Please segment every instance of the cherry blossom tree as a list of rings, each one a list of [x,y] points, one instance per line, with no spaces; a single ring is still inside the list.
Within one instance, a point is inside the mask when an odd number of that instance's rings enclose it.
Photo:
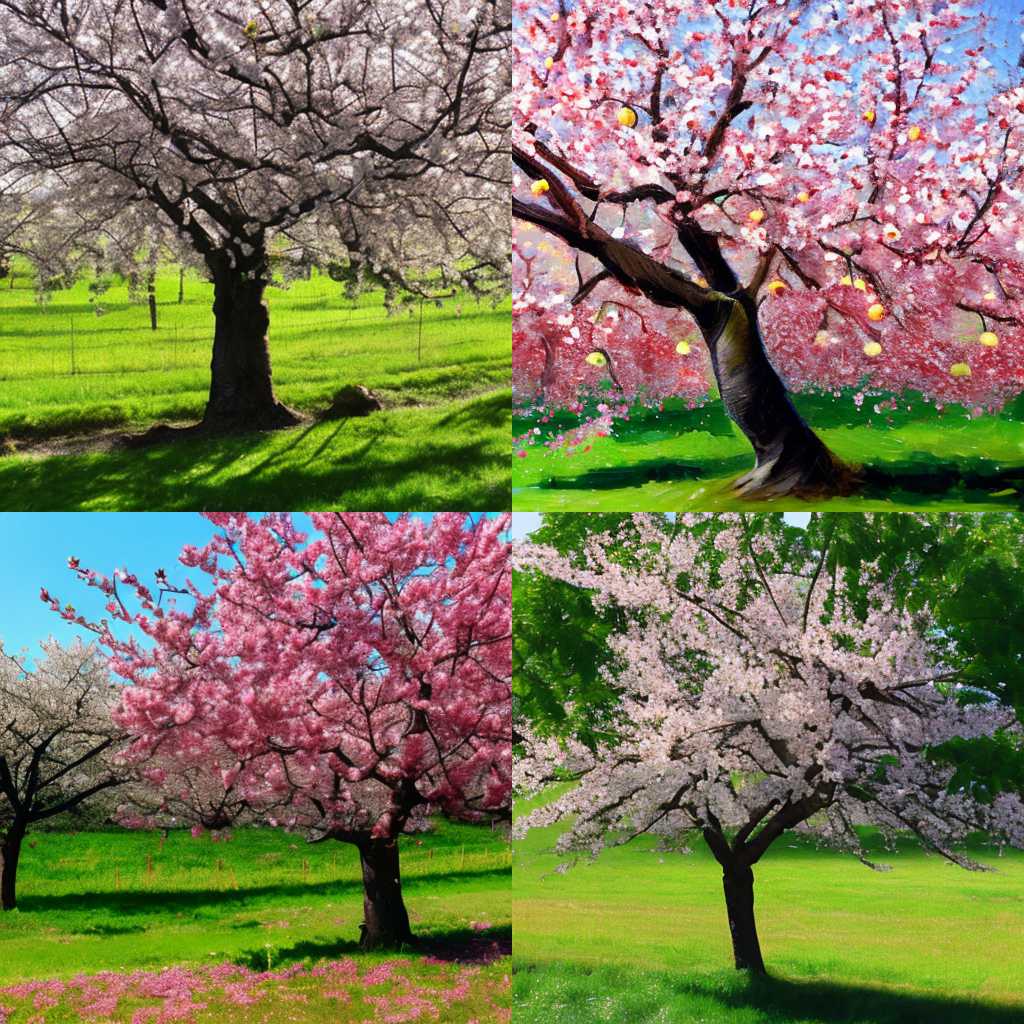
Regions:
[[[7,147],[28,167],[65,173],[74,188],[78,180],[98,181],[157,215],[201,256],[213,280],[215,326],[209,398],[203,422],[207,428],[271,428],[293,424],[296,418],[274,395],[267,338],[269,319],[264,299],[274,238],[314,212],[337,206],[346,224],[343,258],[412,272],[443,272],[471,289],[485,273],[508,275],[508,237],[502,232],[508,186],[507,14],[496,0],[429,0],[425,3],[357,0],[258,0],[243,13],[217,3],[179,0],[50,0],[44,3],[4,0],[0,5],[0,118]]]
[[[1024,243],[1018,230],[1023,208],[1024,87],[984,40],[993,22],[975,0],[770,0],[670,0],[629,5],[581,0],[541,6],[525,1],[516,5],[514,161],[515,393],[524,411],[567,406],[606,432],[620,402],[702,398],[711,375],[726,410],[750,442],[757,461],[736,487],[751,496],[848,492],[859,474],[829,451],[793,407],[793,389],[854,390],[855,400],[913,390],[938,403],[963,403],[977,415],[1024,391]],[[612,392],[595,414],[591,399]]]
[[[587,543],[585,564],[538,543],[517,546],[514,564],[591,591],[594,607],[620,609],[628,624],[608,635],[609,660],[602,672],[619,699],[614,735],[589,744],[538,734],[524,721],[514,783],[523,792],[541,792],[552,779],[574,779],[576,784],[516,822],[518,832],[561,821],[560,850],[592,852],[650,832],[671,846],[701,835],[720,865],[736,968],[764,971],[754,916],[754,866],[779,837],[795,828],[869,861],[856,825],[875,824],[888,839],[910,832],[925,847],[964,867],[977,867],[956,845],[971,832],[983,830],[1005,843],[1024,848],[1024,805],[1019,794],[950,785],[955,770],[931,760],[929,750],[952,739],[1021,733],[1015,714],[988,694],[960,683],[958,672],[935,658],[929,611],[898,610],[876,565],[864,564],[854,587],[824,571],[824,549],[794,572],[772,573],[770,541],[747,533],[743,517],[730,515],[715,536],[716,557],[707,558],[692,531],[706,516],[684,515],[669,534],[658,517],[635,515],[629,532],[596,536]],[[867,587],[866,611],[850,591]]]
[[[107,618],[94,623],[44,592],[41,597],[68,620],[95,631],[115,673],[129,684],[114,718],[132,737],[126,758],[184,814],[211,803],[181,790],[181,764],[196,766],[198,791],[214,794],[215,821],[193,821],[221,829],[242,809],[270,825],[305,831],[312,841],[333,839],[354,844],[360,852],[365,892],[362,942],[366,948],[407,943],[413,938],[401,891],[398,837],[424,829],[435,812],[472,822],[509,816],[511,785],[511,590],[506,515],[494,518],[437,512],[429,523],[405,513],[392,522],[384,513],[312,514],[313,538],[301,532],[289,514],[208,513],[221,532],[202,548],[186,547],[180,561],[208,577],[205,587],[191,581],[175,587],[161,570],[156,594],[126,570],[107,578],[70,562],[78,577],[107,596]],[[117,635],[130,624],[145,637]]]
[[[0,647],[0,858],[0,909],[15,909],[17,871],[23,839],[33,824],[73,810],[122,782],[123,775],[116,758],[123,745],[123,733],[110,717],[120,695],[120,687],[112,682],[96,649],[77,641],[65,648],[52,639],[42,645],[43,657],[33,665]]]

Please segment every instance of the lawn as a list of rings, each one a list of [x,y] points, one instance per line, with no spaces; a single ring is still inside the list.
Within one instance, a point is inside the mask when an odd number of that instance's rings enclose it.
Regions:
[[[939,411],[912,397],[898,414],[875,414],[870,398],[859,410],[849,394],[840,396],[796,395],[796,405],[830,448],[844,459],[875,471],[876,478],[853,497],[814,501],[814,507],[834,511],[981,510],[1020,505],[1024,487],[1024,401],[998,416],[969,417],[962,408]],[[537,443],[522,448],[526,456],[513,459],[513,508],[525,511],[659,511],[698,507],[705,511],[762,510],[766,503],[738,500],[730,491],[731,482],[754,464],[751,448],[717,401],[690,412],[678,402],[668,402],[664,411],[636,408],[627,422],[618,422],[613,436],[589,439],[590,450],[561,448],[554,454]],[[538,441],[570,426],[570,420],[558,418],[545,424],[518,417],[512,429],[516,437],[539,428]],[[772,507],[786,511],[806,507],[800,499],[778,500]],[[1009,471],[1017,476],[1010,484],[996,475]]]
[[[10,1024],[30,1020],[32,1004],[44,1007],[46,1024],[83,1020],[129,1022],[142,1007],[162,1005],[166,1020],[231,1021],[358,1021],[436,1019],[459,1024],[508,1020],[507,954],[511,940],[510,852],[504,837],[485,828],[442,824],[434,834],[402,840],[403,880],[410,917],[423,947],[395,954],[363,954],[356,949],[363,897],[355,848],[342,843],[305,844],[300,838],[269,830],[238,830],[227,843],[173,831],[166,839],[149,832],[35,833],[29,839],[19,872],[19,909],[0,917],[0,1006],[12,1012]],[[402,1016],[420,1003],[420,1016]],[[170,1015],[179,1002],[184,1016]]]
[[[875,873],[850,856],[824,851],[787,836],[776,843],[755,870],[759,933],[770,977],[752,982],[733,970],[719,868],[701,842],[689,855],[660,853],[643,841],[602,853],[596,861],[585,860],[561,875],[552,871],[561,859],[549,851],[555,834],[551,829],[534,832],[515,846],[513,875],[515,948],[514,998],[517,1024],[615,1022],[640,1024],[1014,1024],[1024,1021],[1024,854],[997,852],[979,844],[973,854],[995,871],[969,872],[917,851],[908,843],[891,856],[877,855],[893,869]]]
[[[0,508],[24,510],[73,509],[201,509],[233,505],[279,510],[297,507],[364,509],[418,506],[426,509],[507,507],[509,500],[508,443],[510,416],[510,307],[507,300],[496,308],[463,295],[388,316],[377,291],[348,300],[341,285],[320,274],[267,292],[271,314],[270,343],[276,391],[283,401],[311,419],[294,430],[245,437],[189,440],[142,450],[118,450],[98,435],[141,430],[157,422],[188,423],[201,416],[207,395],[212,328],[212,285],[191,274],[185,278],[183,303],[178,304],[178,271],[168,267],[157,279],[158,331],[150,330],[147,306],[130,301],[126,282],[116,281],[103,295],[92,295],[85,280],[39,304],[25,272],[0,285],[0,435],[7,455],[0,462]],[[347,383],[367,386],[381,398],[386,411],[356,420],[316,421],[335,392]]]

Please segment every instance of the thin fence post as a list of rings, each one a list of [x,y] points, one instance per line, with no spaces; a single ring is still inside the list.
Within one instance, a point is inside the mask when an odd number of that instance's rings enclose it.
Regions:
[[[421,297],[419,307],[418,343],[417,348],[418,363],[422,361],[422,340],[423,318],[423,305],[424,301],[422,295]]]

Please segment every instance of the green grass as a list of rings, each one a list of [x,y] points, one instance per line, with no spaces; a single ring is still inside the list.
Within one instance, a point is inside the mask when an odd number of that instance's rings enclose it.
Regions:
[[[496,308],[463,296],[424,306],[421,332],[419,305],[389,318],[378,292],[347,301],[340,285],[321,275],[268,291],[271,320],[270,345],[276,391],[283,402],[314,417],[344,384],[363,384],[379,394],[387,411],[356,421],[321,422],[284,432],[242,438],[184,441],[151,449],[40,457],[38,449],[21,456],[18,451],[42,439],[114,429],[140,429],[159,421],[190,422],[200,418],[207,396],[212,328],[212,285],[192,275],[185,280],[185,303],[177,304],[178,275],[171,267],[158,277],[159,329],[151,332],[146,305],[130,302],[126,283],[118,282],[92,303],[86,280],[39,305],[25,273],[16,274],[13,289],[0,280],[0,438],[6,439],[7,458],[0,459],[0,507],[23,510],[74,509],[224,508],[226,504],[273,509],[340,507],[356,510],[417,505],[426,509],[507,507],[509,500],[508,443],[510,416],[510,307],[507,300]]]
[[[362,912],[362,887],[355,848],[339,843],[306,844],[299,838],[268,830],[238,830],[230,842],[217,843],[176,831],[164,841],[155,832],[35,833],[26,846],[19,874],[19,908],[0,917],[0,988],[31,979],[62,978],[105,972],[155,971],[173,965],[196,971],[229,962],[257,971],[307,967],[304,975],[271,984],[273,991],[249,1013],[233,1006],[227,1015],[217,991],[200,1021],[364,1020],[371,1016],[358,993],[343,1013],[333,1001],[314,1001],[323,981],[309,975],[309,968],[325,960],[354,959],[360,972],[396,959],[394,954],[362,954],[356,948]],[[507,944],[511,933],[510,853],[506,840],[487,829],[442,823],[434,834],[402,840],[403,884],[415,934],[426,942],[426,950],[401,953],[400,975],[425,988],[456,984],[461,968],[425,956],[433,949],[493,938]],[[469,970],[471,996],[444,1020],[492,1022],[495,1006],[509,1005],[503,982],[507,960]],[[46,1018],[48,1024],[79,1019],[66,1000]],[[303,996],[315,1002],[295,1018],[295,1002],[304,1003]],[[0,991],[0,1007],[18,1003]],[[110,1019],[128,1021],[128,1010]]]
[[[1020,966],[1024,958],[1024,854],[1008,853],[1000,859],[990,847],[976,846],[975,855],[995,871],[970,873],[902,844],[893,856],[877,855],[893,869],[875,873],[850,856],[824,851],[787,836],[775,844],[755,870],[759,933],[770,977],[752,981],[733,970],[719,868],[701,843],[688,855],[660,853],[644,842],[602,853],[596,861],[583,861],[563,875],[552,873],[560,858],[550,852],[554,831],[537,831],[515,845],[513,880],[515,948],[514,994],[517,1024],[610,1022],[732,1024],[1018,1024],[1024,1020],[1024,992]]]
[[[731,492],[730,483],[753,465],[752,449],[716,401],[701,410],[689,411],[671,402],[665,412],[636,409],[629,422],[617,424],[615,437],[593,439],[589,452],[551,454],[539,446],[528,447],[526,457],[513,459],[513,508],[520,510],[555,511],[656,511],[695,507],[710,511],[763,509],[765,503],[739,500]],[[859,413],[847,394],[840,399],[797,395],[796,404],[829,447],[847,461],[884,472],[890,481],[871,484],[854,497],[815,501],[815,506],[835,511],[882,511],[944,509],[979,510],[1020,504],[1021,488],[987,483],[985,478],[1001,470],[1015,469],[1024,480],[1024,419],[1012,414],[968,419],[960,409],[940,413],[918,401],[892,420],[873,414],[868,401]],[[776,501],[778,509],[800,509],[806,504],[795,498]],[[517,437],[535,425],[532,420],[516,420],[513,430]],[[949,471],[968,477],[945,485],[938,482]]]
[[[189,440],[125,451],[39,458],[0,458],[0,510],[37,511],[64,510],[207,510],[231,507],[280,511],[331,509],[374,511],[386,508],[434,510],[477,510],[509,507],[508,432],[510,392],[504,391],[434,407],[381,413],[362,418],[319,423],[261,435]]]

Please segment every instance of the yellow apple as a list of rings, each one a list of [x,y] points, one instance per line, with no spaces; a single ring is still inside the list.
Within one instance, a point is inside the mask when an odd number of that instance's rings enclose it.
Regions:
[[[870,357],[877,357],[882,351],[882,347],[877,341],[868,341],[863,347],[864,354]]]
[[[748,214],[748,219],[755,224],[760,224],[765,218],[765,212],[760,209],[753,209]]]
[[[553,66],[554,62],[553,58],[549,56],[545,60],[544,65],[546,69],[550,70]]]
[[[550,186],[546,179],[540,179],[533,182],[531,186],[531,193],[535,196],[540,196],[549,191]]]
[[[849,275],[845,275],[840,278],[840,284],[846,286],[851,286],[853,283],[853,279]]]
[[[634,110],[629,107],[625,106],[620,108],[617,114],[618,123],[624,127],[631,128],[637,124],[637,116]]]
[[[982,346],[993,348],[998,346],[999,341],[997,336],[994,332],[988,331],[984,331],[979,336],[978,340]]]
[[[921,138],[922,132],[921,128],[915,125],[908,128],[907,137],[910,142],[916,142]]]
[[[885,309],[883,305],[879,303],[875,303],[868,307],[867,314],[868,318],[873,321],[881,321],[885,315]]]
[[[960,362],[951,365],[949,369],[951,376],[959,378],[971,376],[971,367],[966,363]]]
[[[602,366],[606,364],[607,360],[603,353],[597,351],[593,351],[587,355],[585,361],[592,366]]]
[[[865,111],[863,116],[865,121],[872,126],[876,119],[876,115],[874,109],[870,109]]]
[[[866,291],[866,283],[862,278],[858,278],[853,280],[853,287],[858,290],[862,291]]]
[[[788,287],[784,281],[776,279],[767,284],[767,289],[772,296],[776,296]]]
[[[690,353],[691,347],[688,341],[684,339],[678,342],[676,346],[676,352],[681,355],[686,355]]]
[[[551,22],[556,22],[558,21],[560,17],[559,13],[555,12],[557,13],[553,13],[550,17]]]
[[[802,191],[797,194],[797,200],[801,203],[807,203],[810,199],[810,193],[806,191]]]

